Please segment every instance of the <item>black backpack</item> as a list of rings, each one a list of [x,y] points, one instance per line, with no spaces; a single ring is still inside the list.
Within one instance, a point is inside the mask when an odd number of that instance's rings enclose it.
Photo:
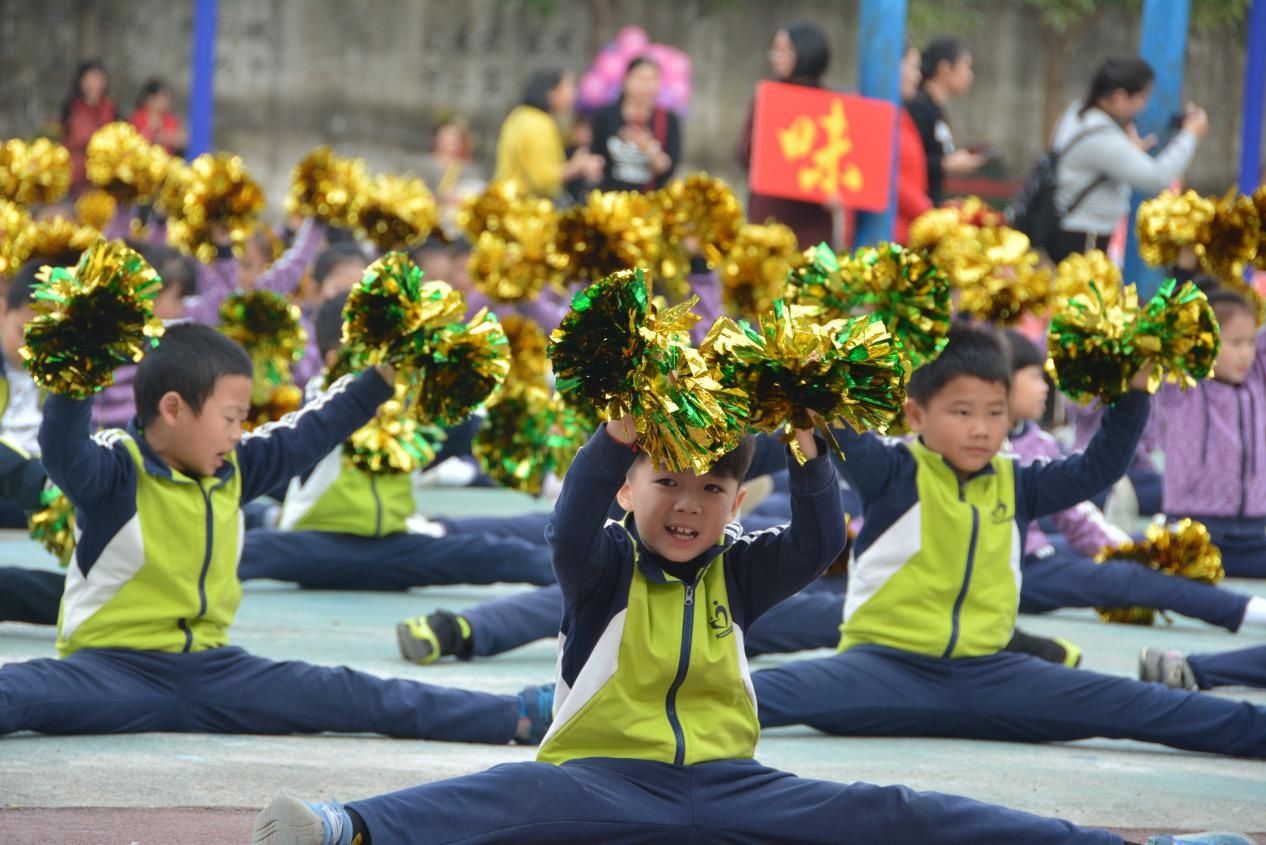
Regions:
[[[1059,228],[1062,218],[1071,213],[1084,201],[1091,191],[1109,179],[1106,175],[1101,175],[1078,194],[1068,208],[1062,212],[1057,209],[1055,199],[1058,165],[1063,154],[1082,139],[1110,127],[1105,126],[1088,129],[1075,136],[1061,149],[1052,148],[1036,161],[1005,212],[1008,225],[1028,235],[1034,249],[1044,248]]]

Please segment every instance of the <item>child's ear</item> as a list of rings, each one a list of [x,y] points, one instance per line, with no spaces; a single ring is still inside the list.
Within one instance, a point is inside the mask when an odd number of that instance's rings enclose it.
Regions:
[[[633,502],[630,483],[626,480],[617,492],[616,499],[621,508],[627,512],[633,512]]]
[[[165,423],[170,424],[176,422],[183,409],[183,401],[180,396],[176,391],[169,391],[160,398],[158,405],[158,415]]]
[[[728,522],[732,522],[736,519],[747,492],[746,486],[740,486],[738,490],[728,518]]]
[[[916,433],[921,433],[924,421],[925,413],[924,409],[920,403],[913,399],[907,398],[904,408],[905,416],[910,429]]]

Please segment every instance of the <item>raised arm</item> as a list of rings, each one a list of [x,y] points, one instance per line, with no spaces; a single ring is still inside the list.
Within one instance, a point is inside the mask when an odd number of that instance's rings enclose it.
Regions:
[[[218,309],[220,305],[238,286],[238,261],[229,253],[216,259],[212,264],[197,264],[197,295],[186,299],[186,316],[192,321],[215,326],[219,321]]]
[[[294,293],[308,267],[312,262],[324,241],[325,226],[312,219],[305,219],[295,234],[292,245],[266,270],[262,273],[256,283],[256,288],[269,290],[287,297]]]
[[[883,496],[886,489],[896,474],[902,454],[888,442],[872,432],[858,433],[846,426],[832,430],[844,454],[843,471],[844,478],[865,503],[874,502]]]
[[[604,530],[611,505],[637,455],[631,431],[619,430],[619,424],[604,423],[577,453],[565,476],[560,496],[546,526],[546,538],[551,546],[555,572],[566,600],[573,605],[611,568],[600,565],[614,556],[615,540]],[[618,440],[610,425],[623,438]]]
[[[393,386],[375,369],[370,369],[358,376],[344,376],[302,409],[244,435],[237,447],[237,455],[242,474],[242,501],[248,501],[271,490],[291,478],[303,474],[370,420],[379,406],[393,395]]]
[[[135,470],[128,455],[107,445],[116,434],[106,433],[95,438],[90,433],[92,399],[75,400],[54,394],[49,396],[44,405],[39,434],[41,461],[48,476],[77,508],[98,509],[114,495],[119,495]]]

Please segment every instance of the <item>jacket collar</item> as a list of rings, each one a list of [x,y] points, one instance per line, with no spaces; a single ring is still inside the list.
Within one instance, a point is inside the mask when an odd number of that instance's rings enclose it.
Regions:
[[[659,583],[679,582],[681,579],[671,575],[668,569],[698,567],[697,579],[712,562],[721,557],[742,533],[742,529],[738,522],[728,524],[717,542],[695,558],[683,563],[670,563],[644,545],[637,533],[636,526],[630,515],[626,515],[620,523],[629,536],[635,547],[635,562],[646,578]]]
[[[919,436],[910,442],[910,448],[919,450],[925,456],[929,458],[929,464],[935,468],[939,474],[943,473],[956,484],[965,484],[980,477],[996,474],[992,459],[986,466],[964,479],[959,479],[957,472],[949,463],[942,454],[927,447]]]
[[[138,417],[134,416],[125,428],[127,432],[137,444],[140,450],[145,470],[148,474],[180,483],[194,483],[201,486],[201,479],[173,470],[152,448],[144,436]],[[235,465],[231,462],[226,460],[214,475],[218,482],[213,486],[218,487],[228,482],[235,474]]]

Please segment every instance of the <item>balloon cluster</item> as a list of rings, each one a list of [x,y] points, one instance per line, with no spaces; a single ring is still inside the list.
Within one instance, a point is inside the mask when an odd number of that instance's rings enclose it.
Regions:
[[[638,58],[649,58],[658,66],[660,73],[660,87],[657,99],[658,105],[683,115],[688,111],[692,94],[691,75],[691,60],[685,52],[672,46],[650,42],[647,33],[640,26],[626,26],[617,33],[616,37],[601,49],[590,68],[580,77],[578,89],[578,102],[583,109],[594,110],[615,101],[620,95],[627,69],[631,61]]]

